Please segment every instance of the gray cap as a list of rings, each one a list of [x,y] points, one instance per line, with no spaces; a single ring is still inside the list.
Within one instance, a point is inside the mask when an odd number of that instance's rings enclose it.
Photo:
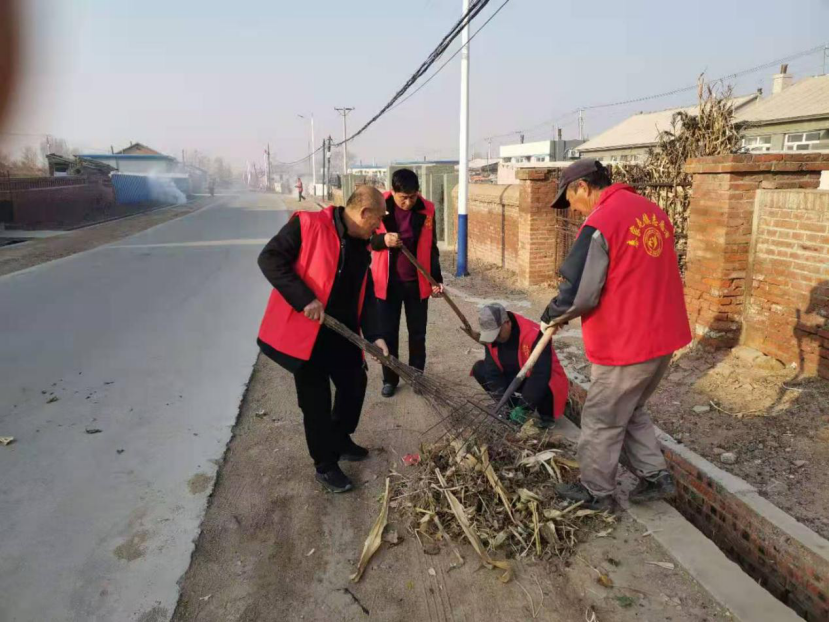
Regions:
[[[570,165],[561,172],[559,178],[557,194],[551,206],[553,208],[564,209],[569,207],[569,203],[566,197],[566,192],[569,184],[585,177],[597,171],[604,169],[603,165],[598,161],[594,159],[581,159]]]
[[[479,314],[480,336],[479,341],[483,343],[493,343],[498,336],[502,325],[509,320],[507,312],[503,305],[496,303],[492,303],[479,308]]]

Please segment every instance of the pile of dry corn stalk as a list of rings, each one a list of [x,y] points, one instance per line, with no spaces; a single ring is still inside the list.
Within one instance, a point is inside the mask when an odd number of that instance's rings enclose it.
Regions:
[[[508,581],[511,577],[510,559],[530,556],[538,558],[565,557],[571,553],[581,537],[608,529],[615,520],[612,515],[595,512],[557,498],[553,485],[575,480],[577,465],[564,441],[558,436],[540,432],[530,421],[518,434],[491,448],[479,444],[475,437],[466,440],[440,441],[422,450],[419,466],[392,475],[397,484],[388,502],[393,511],[409,519],[410,528],[427,553],[435,553],[441,546],[450,547],[460,564],[464,561],[456,545],[456,541],[469,541],[484,566],[503,570],[501,580]]]
[[[724,155],[737,152],[741,147],[740,126],[735,120],[732,87],[719,82],[707,83],[700,76],[698,89],[699,107],[694,113],[680,111],[674,114],[671,129],[660,134],[658,146],[650,149],[643,163],[616,165],[612,168],[613,180],[632,185],[642,194],[662,207],[670,218],[675,229],[676,248],[681,271],[685,269],[688,211],[691,195],[691,176],[684,171],[687,159],[705,156]]]

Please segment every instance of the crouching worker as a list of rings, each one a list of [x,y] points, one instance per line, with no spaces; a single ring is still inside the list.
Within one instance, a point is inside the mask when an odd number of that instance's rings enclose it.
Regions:
[[[514,312],[508,312],[501,304],[493,303],[481,308],[479,312],[480,341],[485,344],[485,359],[475,363],[471,373],[482,387],[499,401],[510,384],[517,376],[541,337],[540,325]],[[511,419],[522,423],[535,410],[539,416],[538,426],[549,429],[563,413],[568,396],[568,380],[550,341],[518,389],[520,396],[510,397]]]
[[[352,483],[339,467],[338,460],[357,461],[367,458],[368,451],[350,439],[357,427],[363,404],[367,381],[366,367],[361,349],[321,324],[327,313],[355,332],[362,331],[365,338],[376,343],[386,355],[389,351],[380,336],[372,280],[367,278],[370,261],[368,241],[387,209],[381,193],[369,186],[361,186],[350,197],[345,208],[330,206],[319,212],[297,212],[266,246],[259,256],[259,266],[273,288],[259,332],[258,344],[265,355],[294,374],[298,403],[303,415],[307,445],[316,469],[316,479],[334,493],[352,490]],[[332,406],[331,383],[336,388]]]

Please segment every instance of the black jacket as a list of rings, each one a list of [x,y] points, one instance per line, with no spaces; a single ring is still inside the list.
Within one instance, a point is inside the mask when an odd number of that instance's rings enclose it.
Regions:
[[[420,197],[413,208],[412,223],[416,241],[420,239],[420,235],[426,220],[424,201]],[[439,283],[444,283],[441,271],[439,252],[435,235],[433,234],[430,263],[428,269],[433,279]],[[383,223],[387,233],[398,233],[395,217],[395,207],[394,198],[391,194],[386,200],[387,212],[383,219]],[[381,251],[387,249],[384,239],[384,234],[376,233],[371,237],[371,249]],[[395,277],[395,267],[400,249],[394,248],[389,250],[390,254],[390,279]]]
[[[342,218],[343,208],[339,206],[334,213],[334,222],[340,241],[340,254],[338,269],[325,311],[355,332],[361,330],[366,340],[373,341],[381,337],[372,278],[367,278],[363,309],[358,323],[358,300],[364,277],[368,271],[371,258],[366,241],[349,236]],[[293,269],[302,245],[300,219],[295,217],[291,219],[268,243],[258,257],[258,265],[268,281],[296,311],[300,312],[317,297]],[[257,340],[262,352],[290,371],[297,370],[303,361],[278,351],[262,341]],[[327,327],[323,327],[320,333],[330,331]]]
[[[512,325],[510,338],[504,343],[495,343],[501,368],[496,363],[491,354],[489,348],[485,348],[485,364],[482,370],[487,384],[488,390],[500,398],[521,369],[518,358],[519,342],[519,326],[512,311],[507,313]],[[532,369],[530,376],[526,378],[519,388],[526,406],[536,409],[545,397],[549,387],[549,383],[552,372],[552,357],[551,352],[552,346],[549,341],[542,354]],[[534,342],[534,348],[542,336],[541,331]]]

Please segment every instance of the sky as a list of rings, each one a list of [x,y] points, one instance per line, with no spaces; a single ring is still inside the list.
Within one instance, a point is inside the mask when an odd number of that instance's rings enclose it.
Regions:
[[[11,116],[0,130],[0,146],[13,151],[51,134],[86,152],[117,150],[135,140],[180,158],[183,149],[223,157],[237,166],[260,158],[267,143],[275,160],[292,161],[309,154],[309,123],[297,115],[314,115],[316,143],[328,135],[342,139],[342,120],[333,107],[355,107],[347,119],[350,132],[369,120],[401,87],[461,15],[461,0],[311,0],[299,1],[84,0],[26,0],[21,3],[22,69]],[[691,3],[648,1],[511,0],[470,44],[470,151],[486,156],[489,136],[495,158],[498,144],[518,142],[518,131],[525,130],[525,141],[551,139],[555,121],[568,139],[577,137],[577,108],[647,96],[695,84],[700,72],[714,78],[761,65],[829,42],[827,0],[707,0]],[[417,94],[374,124],[348,148],[365,163],[412,159],[458,157],[460,54]],[[633,113],[696,103],[694,90],[676,95],[622,106],[585,111],[585,133],[592,137]],[[733,80],[736,94],[770,90],[773,67]],[[821,51],[790,62],[790,71],[797,79],[826,71],[825,55]],[[492,0],[470,28],[473,33],[504,1]]]

